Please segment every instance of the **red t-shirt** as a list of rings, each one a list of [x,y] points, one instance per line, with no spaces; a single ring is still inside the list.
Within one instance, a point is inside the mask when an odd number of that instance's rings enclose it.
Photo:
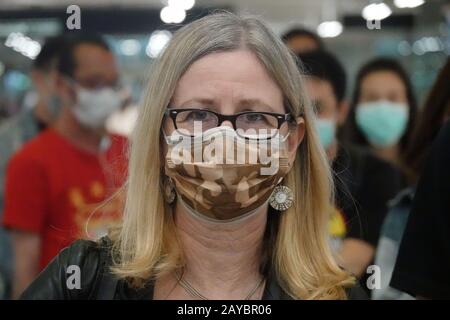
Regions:
[[[105,233],[107,229],[120,219],[123,206],[122,197],[115,197],[104,203],[124,182],[127,164],[126,155],[127,139],[119,136],[110,136],[110,142],[105,151],[95,154],[80,149],[67,140],[53,129],[47,129],[29,142],[10,159],[6,174],[4,223],[7,228],[38,233],[41,238],[40,268],[43,269],[60,250],[79,238],[95,238]]]

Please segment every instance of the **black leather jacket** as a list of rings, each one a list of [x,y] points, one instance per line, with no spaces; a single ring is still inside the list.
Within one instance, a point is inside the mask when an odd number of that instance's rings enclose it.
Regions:
[[[110,247],[111,243],[109,239],[105,237],[98,242],[83,240],[76,241],[70,246],[61,251],[29,287],[22,294],[21,299],[34,300],[74,300],[79,299],[86,300],[90,299],[105,300],[136,299],[150,300],[153,296],[153,283],[149,282],[143,288],[135,289],[129,286],[125,280],[115,278],[109,271],[111,264]],[[287,300],[291,299],[280,287],[277,282],[269,278],[263,294],[263,300]],[[352,300],[368,299],[366,293],[357,285],[347,290],[348,298]],[[74,279],[79,276],[79,283]]]

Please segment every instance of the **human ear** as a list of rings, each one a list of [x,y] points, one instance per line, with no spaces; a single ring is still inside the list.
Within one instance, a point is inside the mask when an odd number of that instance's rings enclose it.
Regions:
[[[344,125],[347,119],[349,111],[349,104],[347,100],[342,100],[342,101],[338,103],[338,113],[337,122],[338,126],[340,126]]]

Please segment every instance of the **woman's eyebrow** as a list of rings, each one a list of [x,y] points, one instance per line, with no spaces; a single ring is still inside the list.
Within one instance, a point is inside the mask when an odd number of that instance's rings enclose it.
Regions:
[[[216,102],[213,100],[215,99],[205,98],[192,98],[194,99],[190,99],[184,102],[180,105],[176,107],[195,107],[200,105],[201,106],[206,106],[214,109],[216,105]]]
[[[276,112],[274,108],[266,103],[259,99],[255,98],[256,99],[241,99],[239,102],[239,107],[242,108],[247,108],[254,109],[254,107],[258,107],[258,110],[251,110],[254,111],[261,111],[272,112]],[[259,109],[261,108],[265,109],[263,110]]]
[[[248,109],[252,111],[278,112],[274,108],[268,104],[257,98],[250,98],[246,99],[240,99],[238,102],[238,109],[242,110],[243,109]],[[174,105],[174,107],[184,108],[195,107],[206,107],[210,110],[217,111],[218,105],[217,101],[212,98],[193,98],[184,102],[179,105]]]

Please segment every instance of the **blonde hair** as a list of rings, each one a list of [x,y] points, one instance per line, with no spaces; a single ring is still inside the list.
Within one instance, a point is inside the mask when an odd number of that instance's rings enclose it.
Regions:
[[[222,11],[195,21],[176,32],[161,57],[153,64],[147,94],[133,134],[126,194],[123,226],[111,235],[114,245],[113,249],[116,257],[112,271],[120,277],[128,279],[138,285],[151,278],[157,278],[183,265],[183,257],[177,238],[171,210],[165,203],[160,185],[162,178],[162,154],[160,130],[164,112],[174,93],[178,80],[195,61],[213,52],[230,51],[244,48],[253,52],[257,56],[284,94],[286,106],[294,116],[302,115],[305,120],[305,137],[298,149],[295,162],[284,183],[294,191],[294,206],[282,213],[275,234],[272,253],[269,262],[278,281],[285,292],[295,299],[346,299],[345,287],[352,285],[353,279],[337,265],[329,247],[327,230],[330,208],[333,201],[333,184],[327,159],[318,141],[313,125],[313,113],[305,92],[303,81],[294,57],[280,40],[257,18],[239,16]]]

